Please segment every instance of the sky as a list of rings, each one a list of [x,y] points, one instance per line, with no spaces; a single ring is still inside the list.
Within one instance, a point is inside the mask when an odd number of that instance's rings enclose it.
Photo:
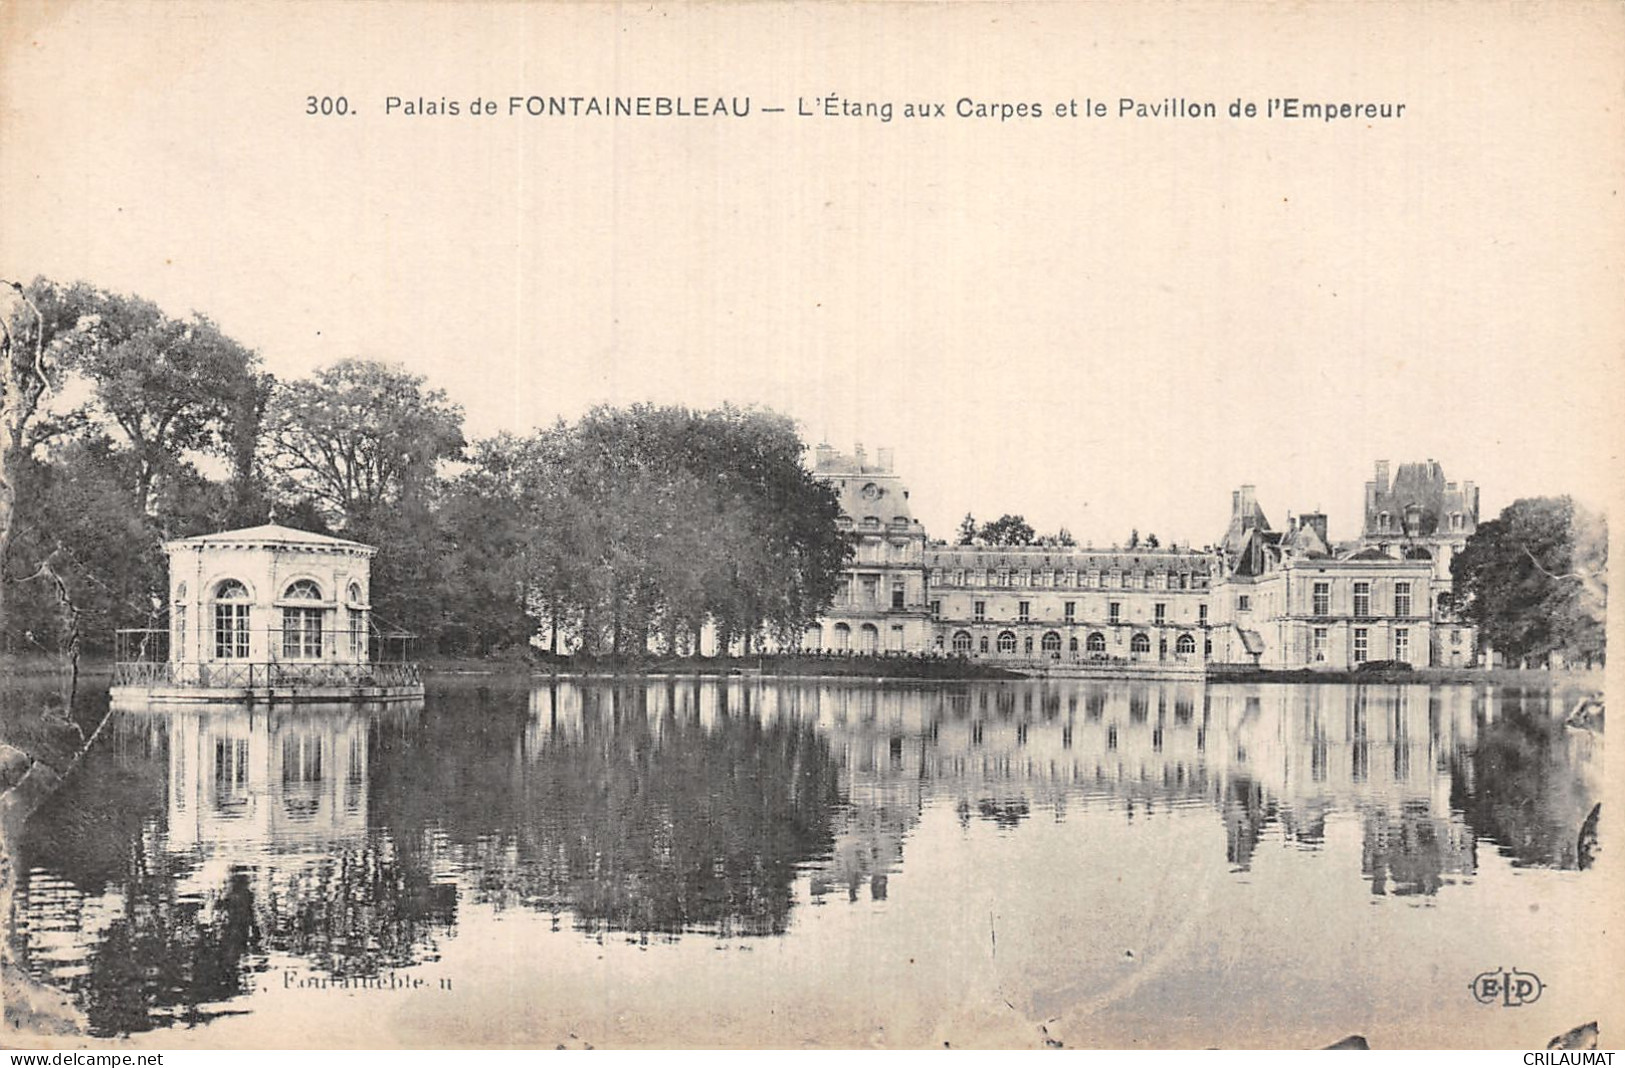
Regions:
[[[1250,482],[1278,527],[1288,511],[1327,510],[1334,538],[1353,537],[1373,461],[1439,460],[1450,478],[1477,481],[1486,517],[1519,496],[1571,492],[1596,506],[1616,494],[1625,220],[1617,193],[1625,147],[1618,111],[1622,8],[1601,4],[1451,8],[1438,5],[1142,6],[333,4],[11,4],[0,17],[0,278],[79,280],[211,317],[285,379],[349,355],[398,361],[450,394],[475,437],[574,418],[596,403],[762,404],[795,417],[809,443],[893,448],[918,516],[941,538],[966,514],[1022,513],[1043,533],[1061,526],[1100,546],[1139,532],[1204,545],[1223,534],[1232,488]],[[1153,101],[1315,100],[1406,103],[1403,119],[1363,121],[1117,119],[1121,96]],[[747,118],[531,117],[506,114],[509,95],[750,97]],[[914,120],[823,115],[829,94],[856,101],[939,101],[946,116]],[[958,118],[958,100],[1041,103],[1039,119]],[[460,103],[460,116],[385,114],[388,96]],[[1108,101],[1108,118],[1055,117],[1057,102]],[[352,115],[304,115],[311,95],[344,95]],[[472,98],[499,100],[499,115],[468,116]]]

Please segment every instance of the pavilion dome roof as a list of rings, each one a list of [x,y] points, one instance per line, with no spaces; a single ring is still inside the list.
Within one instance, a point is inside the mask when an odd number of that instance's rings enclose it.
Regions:
[[[297,529],[274,523],[268,523],[257,526],[218,532],[173,540],[167,544],[174,546],[203,545],[252,545],[293,547],[300,546],[375,551],[374,547],[355,541]]]

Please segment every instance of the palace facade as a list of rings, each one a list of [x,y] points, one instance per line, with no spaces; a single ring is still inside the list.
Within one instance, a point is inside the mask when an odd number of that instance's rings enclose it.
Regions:
[[[1449,561],[1477,526],[1477,487],[1447,483],[1437,463],[1405,464],[1391,485],[1385,461],[1368,487],[1361,539],[1340,547],[1331,543],[1324,512],[1289,517],[1285,531],[1273,529],[1250,485],[1233,492],[1231,521],[1219,545],[1201,548],[952,545],[930,541],[909,508],[909,493],[885,449],[872,462],[860,445],[851,456],[821,444],[813,470],[839,494],[842,526],[857,537],[857,553],[829,615],[803,637],[803,648],[830,652],[940,654],[999,661],[1013,668],[1051,673],[1202,675],[1213,665],[1351,670],[1374,660],[1463,667],[1476,662],[1476,634],[1452,614]]]

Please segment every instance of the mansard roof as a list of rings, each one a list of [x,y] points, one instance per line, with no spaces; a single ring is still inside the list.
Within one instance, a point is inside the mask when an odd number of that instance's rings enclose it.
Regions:
[[[1212,556],[1205,552],[1181,549],[1163,549],[1105,550],[1083,547],[1049,546],[951,546],[937,545],[926,547],[926,566],[939,568],[998,569],[1057,569],[1083,571],[1137,570],[1146,571],[1170,570],[1204,572],[1211,568]]]

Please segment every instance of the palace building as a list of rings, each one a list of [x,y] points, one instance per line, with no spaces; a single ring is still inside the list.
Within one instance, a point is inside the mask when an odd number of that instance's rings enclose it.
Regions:
[[[1350,671],[1374,661],[1467,667],[1476,661],[1475,633],[1452,613],[1449,561],[1477,526],[1478,492],[1473,484],[1446,483],[1437,463],[1405,464],[1390,486],[1386,461],[1377,464],[1377,480],[1367,485],[1365,522],[1358,542],[1336,547],[1329,538],[1327,515],[1317,511],[1289,519],[1285,530],[1274,530],[1249,485],[1233,492],[1231,521],[1219,544],[1201,549],[962,545],[930,542],[908,507],[909,492],[894,470],[890,449],[871,463],[861,446],[850,457],[821,444],[814,472],[837,489],[842,509],[841,525],[858,537],[857,553],[828,616],[803,638],[803,648],[838,653],[932,653],[998,661],[1018,670],[1052,673],[1200,676],[1213,665]]]
[[[855,538],[855,554],[827,617],[803,637],[803,648],[867,654],[918,651],[929,648],[931,641],[924,562],[925,528],[911,514],[908,490],[893,469],[892,450],[882,448],[872,460],[859,444],[852,455],[841,454],[825,444],[816,449],[814,473],[837,492],[841,510],[838,526]]]

